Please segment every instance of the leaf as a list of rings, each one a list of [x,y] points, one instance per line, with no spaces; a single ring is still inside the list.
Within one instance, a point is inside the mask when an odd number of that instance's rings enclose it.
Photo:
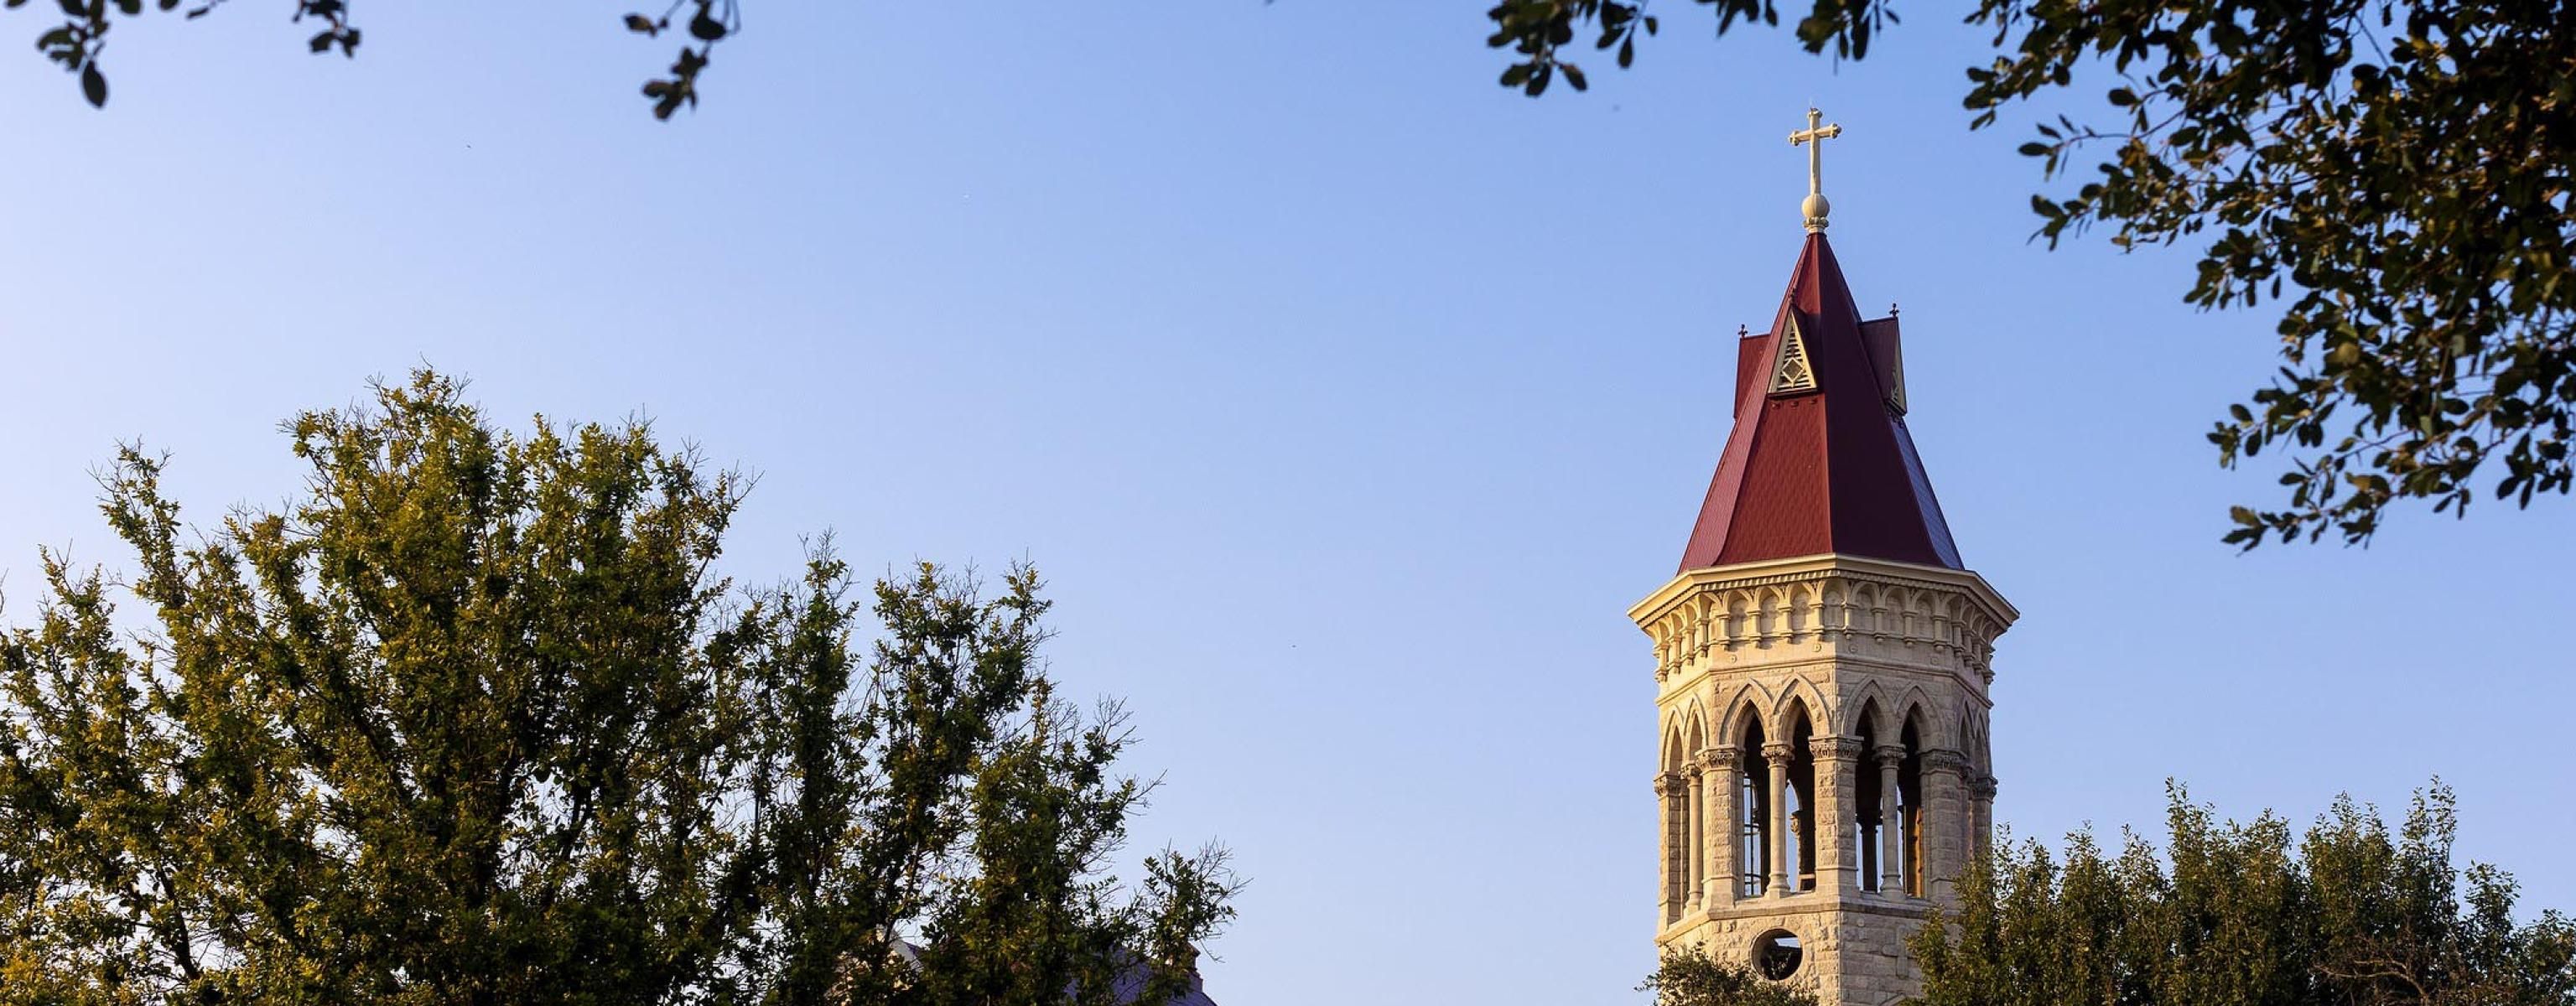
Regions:
[[[722,39],[727,33],[727,28],[722,22],[713,17],[710,8],[702,5],[689,24],[690,35],[700,40],[713,42]]]
[[[313,36],[308,42],[310,51],[317,54],[327,52],[335,41],[333,32],[326,30]]]
[[[81,74],[81,83],[84,96],[93,107],[103,107],[108,98],[108,83],[94,60],[84,64]]]
[[[639,13],[630,13],[624,17],[624,25],[630,32],[653,36],[658,35],[659,28],[653,20]]]
[[[1558,65],[1567,80],[1579,93],[1588,90],[1588,83],[1582,71],[1574,64],[1567,63]]]

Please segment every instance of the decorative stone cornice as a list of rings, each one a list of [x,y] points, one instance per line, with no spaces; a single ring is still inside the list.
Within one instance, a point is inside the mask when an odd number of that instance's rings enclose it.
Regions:
[[[1866,749],[1858,738],[1833,736],[1811,738],[1809,747],[1812,757],[1819,761],[1858,761]]]
[[[1862,652],[1909,663],[1943,666],[1983,683],[1990,679],[1993,642],[2019,614],[1973,572],[1836,555],[1689,570],[1631,609],[1629,615],[1654,641],[1658,681],[1701,665],[1713,654],[1827,643],[1860,647]]]

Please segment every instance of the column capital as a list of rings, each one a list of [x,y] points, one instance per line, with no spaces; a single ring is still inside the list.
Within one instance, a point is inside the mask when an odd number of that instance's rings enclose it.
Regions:
[[[1697,754],[1696,762],[1704,771],[1721,772],[1740,770],[1743,759],[1743,753],[1740,748],[1732,745],[1723,745],[1703,749]]]
[[[1767,762],[1784,763],[1793,758],[1796,752],[1795,745],[1787,741],[1775,740],[1764,743],[1761,753]]]
[[[1858,738],[1838,736],[1819,736],[1811,739],[1809,746],[1812,757],[1821,761],[1858,761],[1866,748]]]
[[[1902,745],[1888,744],[1877,746],[1874,750],[1875,758],[1884,764],[1893,765],[1901,764],[1908,753]]]
[[[1935,749],[1922,752],[1922,771],[1926,773],[1938,773],[1964,777],[1969,773],[1968,760],[1955,750]]]
[[[1656,774],[1653,781],[1653,788],[1659,796],[1675,797],[1687,795],[1688,780],[1685,774],[1677,771],[1669,771]]]
[[[1973,800],[1992,801],[1997,793],[1998,781],[1995,777],[1988,775],[1972,779],[1968,784],[1968,791]]]

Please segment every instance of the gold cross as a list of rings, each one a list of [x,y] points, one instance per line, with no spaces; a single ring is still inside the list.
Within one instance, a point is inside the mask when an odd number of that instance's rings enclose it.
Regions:
[[[1807,111],[1808,128],[1790,133],[1789,140],[1793,146],[1808,146],[1810,181],[1810,192],[1803,204],[1806,230],[1811,233],[1821,233],[1826,227],[1830,205],[1821,192],[1821,148],[1823,139],[1840,137],[1842,130],[1839,124],[1823,125],[1821,113],[1812,107]]]

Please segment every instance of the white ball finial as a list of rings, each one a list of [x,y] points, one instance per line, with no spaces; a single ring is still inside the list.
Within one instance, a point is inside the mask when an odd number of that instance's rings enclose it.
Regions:
[[[1821,229],[1826,225],[1831,203],[1820,193],[1811,193],[1802,202],[1802,211],[1810,230]]]

